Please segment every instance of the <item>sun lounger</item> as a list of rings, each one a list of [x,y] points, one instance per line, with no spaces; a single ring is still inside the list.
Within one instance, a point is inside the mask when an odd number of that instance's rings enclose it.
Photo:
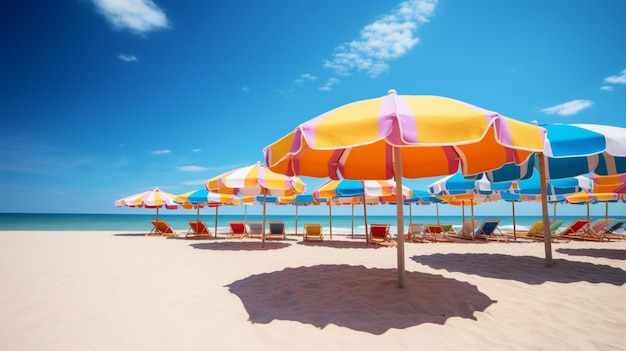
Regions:
[[[244,222],[229,222],[230,231],[229,232],[226,237],[228,239],[242,239],[246,237],[247,237],[248,233],[246,226]]]
[[[282,221],[270,221],[269,224],[269,232],[266,236],[266,239],[271,240],[282,240],[286,239],[285,227],[285,223]]]
[[[456,237],[464,239],[473,240],[474,240],[474,234],[477,227],[478,229],[478,220],[465,220],[460,230],[457,232]]]
[[[414,242],[426,243],[428,242],[428,238],[430,238],[430,235],[427,235],[424,231],[424,224],[411,224],[409,226],[407,234],[405,234],[405,238],[407,241]]]
[[[425,228],[425,233],[429,235],[429,240],[435,242],[452,242],[452,240],[448,237],[446,232],[444,230],[441,225],[433,224],[427,224]]]
[[[455,230],[453,225],[451,224],[440,224],[441,227],[446,234],[450,235],[454,235],[456,234],[456,230]]]
[[[614,218],[603,218],[597,220],[593,222],[583,228],[582,233],[578,238],[582,240],[599,241],[609,241],[611,237],[606,237],[605,234],[607,233],[609,225],[616,219]]]
[[[146,235],[170,236],[177,236],[178,234],[174,232],[174,231],[171,227],[166,221],[162,220],[150,220],[151,224],[152,222],[153,227],[152,231],[148,234]]]
[[[573,239],[575,239],[584,234],[584,228],[589,225],[589,220],[585,219],[576,219],[566,228],[558,234],[562,237]]]
[[[306,241],[320,241],[320,242],[324,240],[323,238],[322,225],[320,224],[304,224],[304,231],[303,240]]]
[[[188,221],[190,228],[185,236],[186,239],[201,239],[212,238],[214,237],[211,232],[203,221]]]
[[[260,239],[262,238],[263,230],[263,223],[258,221],[252,221],[248,222],[248,237],[251,238],[256,238]]]
[[[386,246],[396,246],[397,244],[391,237],[389,230],[390,226],[389,224],[370,224],[370,242],[381,245]]]
[[[607,227],[607,231],[604,235],[609,239],[624,240],[626,239],[626,235],[619,233],[619,229],[626,228],[626,220],[620,220],[618,219],[612,223]]]
[[[485,219],[476,231],[474,237],[486,240],[495,241],[502,241],[507,242],[508,238],[502,234],[502,233],[498,228],[500,221],[499,219]]]

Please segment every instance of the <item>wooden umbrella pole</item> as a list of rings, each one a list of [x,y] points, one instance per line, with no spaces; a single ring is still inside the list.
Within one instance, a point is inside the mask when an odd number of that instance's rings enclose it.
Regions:
[[[367,215],[366,206],[367,204],[365,200],[365,196],[363,194],[363,198],[364,216],[365,234],[366,239],[366,243],[369,243],[369,235],[367,219]]]
[[[352,201],[351,205],[352,217],[352,230],[351,239],[354,239],[354,204]]]
[[[515,201],[511,201],[512,207],[512,214],[513,218],[512,219],[513,223],[513,227],[514,241],[516,241],[516,223],[515,206]]]
[[[328,204],[329,208],[329,222],[330,236],[331,241],[332,239],[332,202],[331,200]]]
[[[401,149],[398,147],[393,147],[393,164],[395,179],[397,187],[401,191],[396,191],[397,226],[397,260],[398,288],[405,288],[405,275],[404,230],[403,202],[402,185],[402,177],[403,173],[402,168],[402,162]]]
[[[295,234],[297,237],[298,233],[298,205],[296,202],[295,219]]]
[[[263,207],[262,230],[262,246],[264,249],[265,245],[265,236],[266,216],[266,198],[267,190],[264,190],[263,195]]]
[[[215,238],[217,238],[218,228],[218,212],[219,206],[216,206],[215,213],[215,230],[214,234]]]
[[[552,266],[551,237],[550,224],[548,211],[547,196],[547,180],[545,163],[544,154],[541,152],[537,154],[539,166],[541,189],[542,216],[543,222],[544,240],[544,244],[546,264],[547,268]]]

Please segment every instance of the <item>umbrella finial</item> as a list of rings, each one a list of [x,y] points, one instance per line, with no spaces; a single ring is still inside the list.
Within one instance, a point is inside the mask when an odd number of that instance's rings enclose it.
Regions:
[[[395,89],[391,89],[388,91],[388,95],[395,94],[397,93]]]

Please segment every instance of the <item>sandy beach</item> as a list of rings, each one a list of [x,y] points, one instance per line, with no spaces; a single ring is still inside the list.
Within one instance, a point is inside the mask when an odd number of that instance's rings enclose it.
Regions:
[[[280,242],[268,242],[263,249],[258,240],[188,240],[146,237],[138,233],[0,231],[0,350],[312,350],[400,350],[411,349],[438,350],[623,350],[626,343],[626,241],[553,243],[554,267],[545,268],[543,243],[406,243],[406,289],[397,289],[396,250],[338,237],[321,243],[304,243],[296,236]]]

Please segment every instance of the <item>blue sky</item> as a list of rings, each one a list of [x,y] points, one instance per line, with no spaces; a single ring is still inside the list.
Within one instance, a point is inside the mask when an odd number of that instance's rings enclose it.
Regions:
[[[626,127],[626,1],[616,0],[593,2],[574,0],[482,0],[478,2],[454,0],[394,2],[384,1],[247,1],[105,0],[35,1],[10,0],[0,2],[0,114],[2,118],[0,153],[0,212],[137,213],[144,210],[114,208],[113,200],[156,187],[177,194],[203,187],[205,180],[231,169],[246,166],[263,159],[262,148],[294,129],[298,124],[345,103],[384,95],[393,87],[399,94],[447,96],[468,102],[526,122],[555,123],[596,123]],[[484,204],[476,212],[509,214],[509,204]],[[405,185],[423,189],[436,179],[405,180]],[[517,214],[539,214],[538,204],[520,205]],[[559,213],[587,214],[580,206],[559,206]],[[310,190],[322,183],[322,179],[303,178]],[[626,214],[626,204],[612,204],[609,209]],[[592,214],[604,214],[604,205],[592,206]],[[459,208],[442,208],[442,214],[459,214]],[[379,214],[393,214],[394,208],[381,208]],[[241,213],[241,209],[224,209],[223,213]],[[326,213],[324,209],[311,209],[308,214]]]

